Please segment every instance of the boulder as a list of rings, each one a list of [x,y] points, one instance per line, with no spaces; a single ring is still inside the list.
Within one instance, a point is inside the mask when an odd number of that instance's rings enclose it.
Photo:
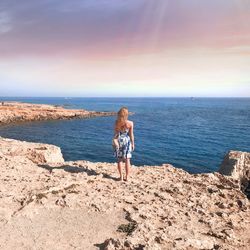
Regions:
[[[249,184],[250,178],[250,153],[238,151],[229,151],[225,156],[223,161],[219,169],[219,173],[232,177],[234,179],[238,180],[240,187],[244,190],[246,189]]]
[[[6,157],[10,157],[12,158],[19,157],[26,158],[37,164],[59,163],[63,163],[64,161],[63,156],[59,147],[53,145],[37,143],[32,143],[24,141],[20,141],[12,139],[7,139],[0,137],[0,156],[2,155]]]

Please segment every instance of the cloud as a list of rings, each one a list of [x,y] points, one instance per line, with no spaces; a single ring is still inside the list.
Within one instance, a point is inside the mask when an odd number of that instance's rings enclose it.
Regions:
[[[4,12],[0,12],[0,34],[6,33],[10,31],[11,29],[12,31],[11,19],[10,15],[6,12],[2,11]]]
[[[65,0],[27,0],[23,1],[11,0],[0,0],[0,13],[12,13],[11,20],[9,15],[5,14],[0,19],[0,32],[5,34],[0,41],[0,55],[8,57],[19,56],[54,56],[58,55],[71,56],[80,56],[84,58],[108,58],[121,57],[136,53],[141,54],[159,52],[166,49],[196,47],[222,47],[245,46],[250,43],[250,14],[250,4],[245,0],[219,0],[202,1],[192,0],[188,1],[184,0],[175,1],[167,0],[78,0],[71,1]]]

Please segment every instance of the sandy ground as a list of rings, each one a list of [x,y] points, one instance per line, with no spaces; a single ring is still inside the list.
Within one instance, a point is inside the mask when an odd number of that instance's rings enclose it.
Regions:
[[[120,237],[120,234],[116,230],[118,225],[126,222],[122,212],[111,212],[103,214],[93,211],[88,211],[88,207],[75,209],[72,209],[67,207],[55,210],[43,208],[37,208],[25,215],[19,215],[12,218],[6,224],[1,224],[0,228],[2,236],[0,236],[0,248],[3,249],[100,249],[107,238],[112,237]]]

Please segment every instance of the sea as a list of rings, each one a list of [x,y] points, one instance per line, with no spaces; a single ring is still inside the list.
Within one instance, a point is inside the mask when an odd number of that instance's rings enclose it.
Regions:
[[[128,118],[134,122],[135,150],[131,161],[134,166],[172,164],[176,167],[181,168],[191,173],[207,173],[217,171],[226,153],[230,150],[250,151],[250,98],[66,98],[19,98],[1,97],[0,101],[18,101],[31,103],[60,105],[70,109],[83,109],[99,111],[118,111],[122,106],[126,106],[133,114]],[[33,142],[49,143],[60,147],[66,161],[83,160],[98,162],[115,162],[112,149],[113,128],[116,117],[98,117],[96,118],[53,121],[29,122],[0,126],[0,136]]]

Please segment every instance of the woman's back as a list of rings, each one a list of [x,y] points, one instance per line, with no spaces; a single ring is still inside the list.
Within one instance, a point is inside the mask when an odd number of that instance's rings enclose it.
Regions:
[[[121,162],[123,161],[125,162],[126,172],[126,176],[123,180],[127,180],[130,164],[130,159],[132,156],[132,152],[134,149],[134,143],[133,126],[133,122],[128,120],[128,113],[129,115],[128,108],[124,107],[119,110],[115,124],[114,131],[113,146],[115,146],[115,156],[117,159],[118,164],[118,168],[121,180],[123,179],[121,169]]]
[[[130,128],[131,129],[133,122],[128,120],[123,124],[119,124],[116,120],[116,129],[115,127],[116,132],[129,132]]]

